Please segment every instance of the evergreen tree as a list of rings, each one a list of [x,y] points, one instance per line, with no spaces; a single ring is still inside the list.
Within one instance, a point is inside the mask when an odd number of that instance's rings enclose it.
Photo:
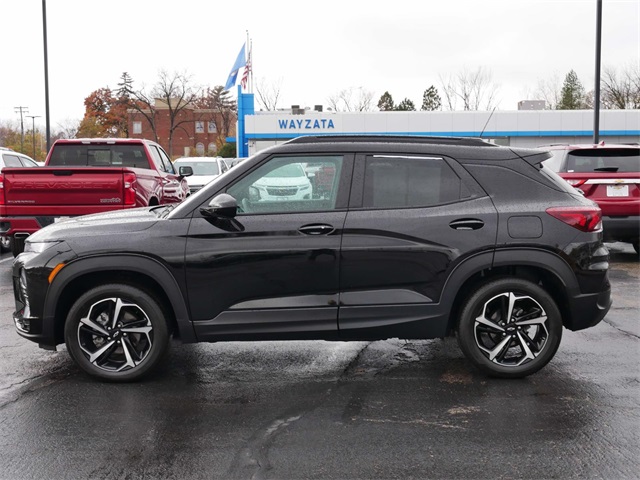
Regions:
[[[422,111],[433,111],[442,109],[442,103],[441,98],[436,87],[432,85],[424,92],[423,96]]]
[[[415,105],[410,99],[406,98],[399,103],[395,109],[397,111],[414,111],[416,110]]]
[[[387,90],[380,98],[377,105],[380,111],[391,111],[395,109],[394,107],[394,103],[391,95]]]
[[[585,90],[577,75],[573,69],[566,76],[562,88],[560,101],[556,108],[559,110],[576,110],[584,108],[586,104],[585,99]]]

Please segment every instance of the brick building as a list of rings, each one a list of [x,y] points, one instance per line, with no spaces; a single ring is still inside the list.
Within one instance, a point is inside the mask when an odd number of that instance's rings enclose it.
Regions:
[[[133,109],[128,110],[128,116],[129,138],[157,139],[149,119],[153,119],[156,129],[158,142],[173,159],[184,156],[213,156],[226,141],[226,137],[235,135],[236,117],[234,113],[227,123],[229,125],[228,132],[224,131],[224,120],[219,112],[209,109],[198,109],[188,104],[177,113],[173,123],[177,126],[174,130],[171,152],[169,147],[170,111],[168,103],[162,99],[155,99],[153,111],[147,110],[144,114]]]

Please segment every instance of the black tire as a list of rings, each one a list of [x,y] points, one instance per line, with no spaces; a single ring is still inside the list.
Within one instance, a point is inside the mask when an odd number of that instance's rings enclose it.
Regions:
[[[14,257],[16,257],[21,253],[24,251],[25,244],[25,240],[26,239],[22,238],[11,237],[9,242],[11,251]]]
[[[631,242],[634,249],[636,253],[636,254],[640,254],[640,248],[639,241],[634,241],[636,242]]]
[[[553,358],[560,344],[563,326],[560,312],[553,298],[540,286],[528,280],[517,278],[500,278],[483,284],[473,291],[464,302],[459,317],[457,329],[457,336],[460,347],[467,358],[480,370],[494,377],[509,378],[520,378],[533,374],[542,368]],[[507,314],[511,304],[511,315]]]
[[[79,367],[90,375],[104,380],[116,382],[125,382],[138,380],[151,372],[160,362],[169,349],[169,331],[163,310],[158,302],[150,295],[135,287],[122,284],[108,284],[93,288],[78,298],[69,311],[65,324],[64,335],[69,354]],[[120,313],[114,318],[116,312]]]

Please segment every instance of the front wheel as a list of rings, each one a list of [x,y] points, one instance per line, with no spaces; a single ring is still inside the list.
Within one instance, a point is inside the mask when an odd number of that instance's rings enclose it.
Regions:
[[[120,382],[138,380],[156,367],[168,349],[169,335],[164,313],[158,302],[147,293],[135,287],[122,284],[110,284],[93,288],[81,296],[70,309],[65,326],[65,342],[70,355],[80,368],[90,375],[106,380]]]
[[[554,356],[559,346],[562,335],[562,321],[560,312],[554,300],[542,287],[528,280],[516,278],[502,278],[485,283],[471,293],[462,306],[457,329],[458,342],[465,356],[480,370],[492,376],[506,378],[520,378],[535,373],[547,364]]]

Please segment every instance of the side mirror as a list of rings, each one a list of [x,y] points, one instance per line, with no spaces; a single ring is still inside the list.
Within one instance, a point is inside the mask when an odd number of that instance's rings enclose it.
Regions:
[[[213,198],[207,207],[200,208],[200,212],[203,216],[211,218],[219,218],[230,219],[236,217],[238,205],[235,198],[228,194],[222,193]],[[183,167],[187,169],[191,167]]]
[[[193,174],[193,170],[191,166],[180,166],[179,169],[179,176],[184,177],[192,176]]]

